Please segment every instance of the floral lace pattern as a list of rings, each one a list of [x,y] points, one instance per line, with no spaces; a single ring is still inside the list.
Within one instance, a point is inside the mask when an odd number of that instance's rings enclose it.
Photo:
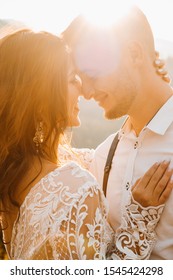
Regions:
[[[51,172],[43,178],[29,192],[20,208],[20,214],[13,227],[10,255],[12,259],[60,259],[58,260],[76,259],[148,259],[156,239],[154,229],[158,222],[161,214],[163,210],[163,206],[157,207],[143,208],[132,199],[131,201],[125,208],[121,227],[114,233],[107,221],[108,211],[108,205],[103,193],[92,175],[74,162],[70,162],[62,167],[58,168]]]
[[[95,150],[86,148],[80,149],[74,148],[70,148],[66,145],[63,146],[59,145],[58,152],[58,156],[61,163],[62,164],[69,163],[67,162],[72,161],[76,162],[83,167],[88,170],[89,170],[90,166],[94,156],[94,151]]]
[[[121,227],[117,229],[115,236],[115,240],[116,248],[115,245],[110,250],[112,253],[111,258],[114,258],[125,259],[131,260],[136,259],[141,260],[149,258],[156,241],[155,227],[156,227],[159,221],[165,205],[161,205],[157,207],[148,207],[144,208],[133,199],[132,194],[130,199],[131,203],[125,207],[125,211],[124,211],[122,220]]]
[[[107,216],[107,205],[101,192],[94,178],[87,172],[74,163],[70,163],[60,168],[58,168],[50,173],[31,189],[20,209],[20,214],[19,219],[14,223],[11,245],[11,258],[14,259],[103,259],[106,251],[106,243],[104,240],[104,232]]]

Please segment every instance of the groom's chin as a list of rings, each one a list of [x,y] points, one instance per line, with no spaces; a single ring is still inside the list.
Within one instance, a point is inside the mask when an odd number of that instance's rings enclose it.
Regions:
[[[114,110],[109,110],[111,111],[104,111],[104,118],[108,120],[114,120],[119,118],[123,116],[120,114],[118,114],[118,112]]]

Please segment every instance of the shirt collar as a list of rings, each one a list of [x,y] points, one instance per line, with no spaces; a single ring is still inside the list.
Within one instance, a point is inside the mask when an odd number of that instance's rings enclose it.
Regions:
[[[163,135],[164,135],[166,131],[173,121],[173,96],[171,96],[167,101],[159,110],[156,114],[148,124],[146,127],[152,131],[158,134]]]
[[[146,125],[144,129],[148,128],[150,130],[158,134],[163,135],[164,135],[166,131],[173,121],[173,96],[171,96],[166,102],[159,110],[148,124],[149,125]],[[129,117],[126,117],[126,118],[119,132],[119,134],[121,137],[123,133],[124,134],[129,132],[132,130],[132,126]]]
[[[132,127],[130,120],[128,116],[127,115],[119,131],[119,139],[125,134],[131,131]]]

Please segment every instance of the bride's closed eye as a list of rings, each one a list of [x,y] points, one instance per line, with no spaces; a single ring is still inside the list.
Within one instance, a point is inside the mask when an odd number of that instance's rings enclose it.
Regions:
[[[82,81],[80,77],[76,74],[72,77],[71,76],[70,83],[74,84],[77,83],[81,85],[82,85]]]

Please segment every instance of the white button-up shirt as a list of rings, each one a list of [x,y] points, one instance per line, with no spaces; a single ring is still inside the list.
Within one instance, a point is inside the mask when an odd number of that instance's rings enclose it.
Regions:
[[[113,160],[108,182],[107,191],[107,197],[110,209],[109,218],[112,226],[115,231],[121,222],[122,210],[127,201],[129,195],[129,191],[138,178],[140,178],[155,162],[159,162],[165,160],[170,160],[172,161],[171,165],[173,166],[173,95],[160,109],[148,125],[144,127],[139,136],[137,137],[131,127],[130,120],[128,119],[119,132],[119,136],[120,140],[115,153]],[[156,230],[157,236],[157,241],[150,258],[153,259],[166,259],[173,260],[173,191],[167,201],[165,208]],[[91,171],[95,176],[102,186],[103,178],[104,168],[110,146],[114,138],[115,134],[113,134],[106,139],[96,150],[94,159],[91,167]]]

